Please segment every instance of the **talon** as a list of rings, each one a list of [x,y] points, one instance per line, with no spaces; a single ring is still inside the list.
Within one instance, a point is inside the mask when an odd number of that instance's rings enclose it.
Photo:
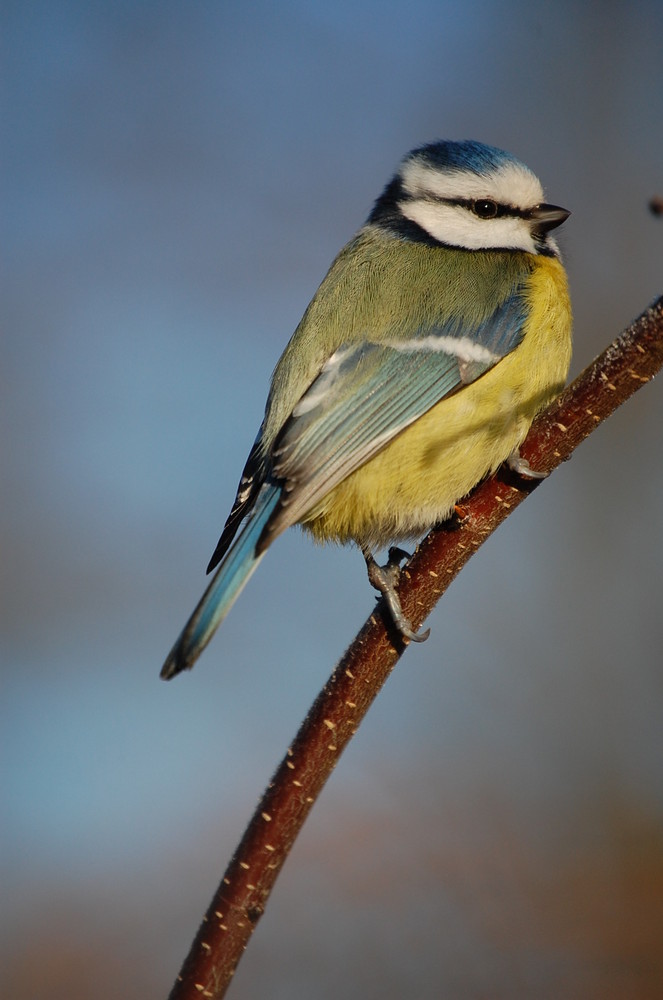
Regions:
[[[547,478],[549,473],[532,469],[527,460],[521,456],[517,448],[507,458],[506,463],[509,469],[519,475],[527,478],[540,479]]]
[[[411,554],[399,547],[389,547],[388,554],[388,564],[398,564],[402,561],[409,559]]]
[[[373,587],[381,593],[387,605],[393,622],[396,628],[403,637],[415,642],[423,642],[430,636],[430,629],[416,633],[402,611],[400,600],[395,588],[400,578],[400,561],[404,558],[408,558],[408,554],[402,550],[394,547],[390,549],[388,561],[385,566],[380,566],[376,561],[368,548],[361,547],[366,563],[369,581]]]

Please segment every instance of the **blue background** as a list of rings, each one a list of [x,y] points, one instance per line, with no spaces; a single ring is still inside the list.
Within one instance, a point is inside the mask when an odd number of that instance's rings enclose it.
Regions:
[[[574,375],[661,291],[663,224],[646,210],[650,197],[663,194],[663,7],[658,3],[313,2],[121,2],[7,2],[3,9],[3,439],[3,797],[4,992],[15,999],[165,996],[254,804],[318,690],[374,603],[361,558],[354,550],[318,549],[294,530],[277,542],[193,674],[166,685],[157,680],[160,664],[204,585],[204,573],[260,420],[271,370],[337,249],[356,231],[404,152],[425,139],[477,138],[516,153],[542,178],[549,199],[574,211],[559,235],[570,275],[576,319]],[[620,410],[505,525],[465,570],[432,616],[430,642],[407,652],[337,769],[290,859],[233,985],[233,998],[661,996],[660,900],[663,889],[663,527],[663,395],[656,381]]]

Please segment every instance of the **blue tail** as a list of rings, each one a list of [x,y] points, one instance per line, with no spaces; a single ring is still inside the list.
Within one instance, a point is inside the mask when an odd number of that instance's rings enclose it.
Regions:
[[[256,556],[255,548],[262,532],[280,497],[280,487],[271,485],[264,487],[248,520],[220,564],[210,583],[167,658],[160,673],[161,679],[170,679],[183,670],[191,668],[212,637],[265,553]]]

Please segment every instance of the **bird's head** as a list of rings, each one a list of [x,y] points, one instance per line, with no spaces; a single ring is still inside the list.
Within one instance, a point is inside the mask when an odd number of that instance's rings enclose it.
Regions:
[[[549,232],[563,223],[570,213],[563,208],[545,203],[541,183],[531,170],[511,154],[476,141],[441,141],[424,145],[412,151],[404,158],[397,173],[377,201],[368,221],[405,239],[472,250],[519,250],[536,254],[557,255],[557,246]]]

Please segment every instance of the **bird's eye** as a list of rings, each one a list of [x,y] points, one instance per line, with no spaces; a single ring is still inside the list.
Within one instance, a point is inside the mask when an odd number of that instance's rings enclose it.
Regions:
[[[474,214],[483,219],[488,219],[495,218],[499,213],[499,207],[497,203],[491,200],[487,200],[476,200],[471,203],[471,208]]]

